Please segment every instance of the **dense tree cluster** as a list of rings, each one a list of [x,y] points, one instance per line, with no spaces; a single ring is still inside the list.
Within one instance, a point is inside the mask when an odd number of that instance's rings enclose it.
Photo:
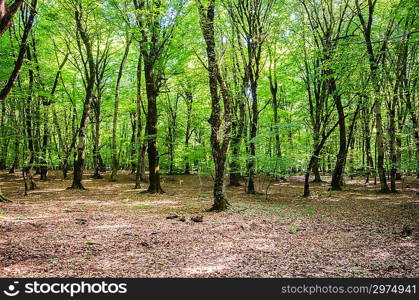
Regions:
[[[396,181],[407,175],[419,176],[418,81],[418,2],[414,0],[192,0],[110,0],[0,1],[0,169],[22,170],[25,192],[37,187],[33,175],[40,174],[40,180],[48,180],[48,169],[61,169],[65,179],[72,169],[72,189],[83,189],[83,174],[86,169],[94,170],[93,178],[101,179],[104,172],[110,171],[110,180],[118,181],[118,170],[127,169],[136,174],[135,188],[146,185],[149,193],[164,193],[160,180],[161,174],[212,173],[214,180],[214,211],[225,210],[228,204],[224,185],[228,176],[230,186],[244,186],[244,193],[258,193],[255,175],[262,174],[278,179],[290,174],[305,174],[304,196],[310,196],[310,175],[319,183],[324,173],[332,176],[330,189],[341,190],[347,177],[363,176],[365,181],[378,180],[381,192],[397,192]]]

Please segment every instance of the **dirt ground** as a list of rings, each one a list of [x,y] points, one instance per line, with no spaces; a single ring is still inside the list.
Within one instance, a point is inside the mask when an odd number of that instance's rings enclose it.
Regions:
[[[302,177],[292,177],[283,182],[273,182],[269,187],[267,200],[265,193],[267,185],[260,177],[256,187],[262,193],[258,195],[246,195],[241,187],[227,189],[231,208],[223,213],[206,212],[212,201],[212,179],[202,175],[164,176],[162,185],[166,193],[161,195],[149,195],[133,189],[134,176],[121,171],[118,182],[110,182],[106,179],[92,180],[87,173],[84,181],[87,191],[66,190],[71,181],[62,179],[60,172],[52,172],[48,182],[37,182],[39,189],[24,197],[21,173],[13,174],[0,173],[0,189],[14,203],[0,203],[0,277],[419,277],[418,242],[419,182],[412,179],[399,183],[400,193],[390,195],[378,194],[374,185],[364,185],[362,180],[347,182],[344,192],[329,192],[326,184],[312,184],[312,197],[302,199]],[[186,217],[184,222],[166,217],[174,214]],[[190,220],[194,216],[203,216],[203,222],[197,223]]]

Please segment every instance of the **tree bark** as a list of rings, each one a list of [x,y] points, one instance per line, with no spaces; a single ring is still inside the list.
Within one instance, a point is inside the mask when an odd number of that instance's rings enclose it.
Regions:
[[[282,155],[279,130],[279,120],[278,113],[279,105],[277,97],[278,91],[278,86],[277,79],[275,75],[270,74],[269,79],[271,96],[272,98],[272,102],[274,117],[274,122],[275,144],[275,151],[276,157],[280,158],[283,156]]]
[[[303,197],[306,197],[310,196],[309,182],[310,172],[314,166],[315,161],[318,161],[318,157],[320,153],[321,149],[320,147],[317,147],[314,151],[310,159],[309,163],[305,172],[304,181],[304,188]]]
[[[153,193],[163,193],[160,180],[159,155],[157,145],[157,121],[158,117],[157,104],[157,97],[159,96],[160,90],[166,79],[164,75],[166,59],[168,55],[167,48],[173,36],[173,32],[176,22],[164,26],[165,22],[164,8],[160,1],[143,1],[133,0],[137,15],[136,20],[141,33],[140,50],[143,58],[147,100],[148,105],[146,131],[147,129],[147,141],[148,145],[147,149],[149,166],[149,186],[146,192]],[[155,12],[152,19],[144,15],[144,11],[151,8]],[[178,7],[169,12],[175,20],[178,15],[180,8]]]
[[[136,106],[137,126],[137,157],[136,172],[135,189],[141,188],[141,181],[145,179],[145,162],[146,142],[142,140],[142,111],[143,107],[141,86],[142,78],[142,54],[139,54],[136,74],[137,78],[137,87]],[[145,130],[144,136],[147,135],[147,130]]]
[[[251,79],[251,90],[252,100],[251,113],[252,111],[250,126],[250,131],[249,152],[250,156],[248,160],[248,166],[247,164],[248,174],[248,179],[246,192],[249,194],[255,194],[256,192],[254,184],[254,180],[256,163],[256,147],[254,139],[255,139],[257,134],[258,120],[258,100],[256,91],[257,85],[255,81]]]
[[[231,150],[229,186],[241,186],[240,181],[242,178],[239,159],[240,154],[241,142],[243,135],[244,130],[245,106],[246,105],[240,95],[239,103],[237,104],[238,116],[236,111],[235,118],[232,122],[232,129],[233,135],[231,139]]]
[[[184,96],[187,108],[187,116],[185,134],[185,151],[186,153],[184,157],[184,163],[185,167],[183,173],[186,175],[190,174],[191,170],[191,169],[188,152],[189,150],[189,146],[190,140],[192,133],[191,127],[192,113],[193,95],[191,91],[187,90]]]
[[[321,178],[319,167],[319,159],[321,150],[320,152],[319,150],[318,156],[317,156],[313,158],[312,169],[314,176],[313,182],[316,183],[320,183],[324,181]],[[316,149],[316,146],[315,147]]]
[[[101,179],[104,177],[100,174],[101,170],[101,166],[100,145],[100,123],[101,107],[102,97],[99,84],[97,84],[98,89],[96,97],[92,95],[92,103],[91,105],[93,109],[94,114],[94,122],[92,122],[92,126],[93,148],[93,160],[94,174],[90,177],[96,179]]]
[[[14,68],[5,86],[0,92],[0,101],[3,101],[8,95],[11,91],[18,76],[23,63],[26,51],[29,38],[29,34],[31,30],[33,25],[36,12],[37,0],[32,0],[28,19],[24,26],[24,30],[21,41],[20,46],[19,52],[16,60]],[[20,6],[23,1],[17,0],[15,2],[16,4],[20,3],[16,9],[17,10]],[[0,37],[7,28],[3,30],[0,24]],[[1,23],[8,18],[2,18],[3,21],[0,22]],[[8,24],[11,21],[7,21]],[[0,0],[1,1],[5,0]]]
[[[390,158],[391,165],[390,168],[390,191],[394,193],[398,192],[397,191],[396,186],[396,179],[398,160],[397,162],[396,143],[396,125],[395,120],[397,95],[394,95],[389,106],[389,134],[390,140],[389,138]]]
[[[336,89],[336,83],[333,78],[331,81],[331,87],[332,91],[331,92],[334,99],[338,115],[339,131],[339,152],[338,152],[334,169],[332,176],[331,186],[331,190],[341,190],[342,175],[345,165],[347,153],[346,131],[345,116],[344,111],[341,99],[341,96]]]
[[[19,141],[18,137],[15,138],[14,149],[14,159],[12,164],[9,170],[9,174],[14,174],[16,169],[18,168],[19,164]]]
[[[32,0],[31,4],[30,13],[27,21],[25,25],[24,30],[21,41],[19,53],[13,70],[7,82],[5,87],[0,91],[0,101],[4,101],[5,99],[11,91],[18,76],[20,70],[23,63],[27,47],[29,37],[29,33],[33,25],[34,20],[36,12],[37,0]],[[22,0],[15,0],[15,2],[6,9],[6,4],[5,0],[0,0],[0,38],[11,24],[11,21],[16,12],[19,10],[24,1]],[[0,190],[0,202],[12,202],[5,197],[2,194]]]
[[[6,106],[5,101],[1,101],[0,120],[0,136],[2,137],[0,141],[0,170],[2,170],[6,169],[7,151],[8,146],[7,131],[5,124],[6,122]]]
[[[28,164],[22,168],[22,171],[24,179],[25,191],[25,195],[27,195],[27,191],[36,189],[36,185],[33,180],[33,176],[32,172],[33,166],[35,159],[35,155],[36,151],[34,143],[35,139],[33,127],[33,93],[34,77],[34,73],[32,69],[28,69],[29,85],[29,93],[27,98],[27,102],[25,108],[25,125],[26,129],[27,141],[29,151],[29,155]],[[31,53],[29,49],[27,49],[28,59],[30,62],[31,58]]]
[[[371,138],[370,121],[370,117],[369,110],[365,102],[364,101],[363,106],[361,112],[362,112],[363,128],[364,148],[366,159],[366,166],[364,166],[365,175],[366,177],[365,183],[368,183],[371,175],[374,170],[374,162],[372,157],[371,148]]]
[[[0,37],[4,34],[7,29],[11,26],[13,17],[18,11],[24,2],[24,0],[15,0],[11,5],[7,6],[6,4],[6,0],[0,0]],[[36,7],[36,3],[32,2],[32,5],[35,4],[34,8]]]
[[[383,129],[382,122],[381,105],[381,101],[377,99],[374,104],[374,109],[376,120],[376,136],[377,158],[377,168],[380,181],[380,187],[381,185],[380,191],[383,193],[387,193],[390,191],[387,182],[385,170],[384,165],[384,154],[385,156],[384,144]]]
[[[368,56],[371,80],[375,94],[375,97],[381,97],[381,89],[378,76],[379,68],[379,62],[387,50],[387,45],[388,39],[392,31],[392,28],[394,24],[394,19],[389,22],[385,37],[380,47],[380,54],[376,55],[374,52],[373,44],[371,36],[372,32],[373,15],[375,7],[376,1],[368,1],[367,9],[368,9],[367,19],[365,19],[358,0],[356,0],[355,3],[359,20],[361,24],[362,32],[364,37],[366,49]],[[374,99],[373,109],[375,114],[376,132],[377,169],[380,180],[380,191],[387,194],[390,190],[387,183],[384,165],[384,156],[385,152],[384,147],[384,138],[382,122],[381,99]]]
[[[114,114],[113,116],[112,139],[112,172],[110,177],[110,181],[116,181],[117,177],[117,173],[119,166],[117,155],[116,142],[117,127],[118,119],[119,100],[120,90],[120,85],[123,73],[124,68],[129,52],[131,42],[131,38],[127,38],[127,42],[123,56],[122,60],[119,67],[116,85],[115,92]]]
[[[199,1],[197,1],[200,18],[200,26],[206,45],[206,53],[208,61],[207,67],[211,100],[211,115],[209,121],[211,128],[211,134],[210,139],[215,171],[214,185],[213,189],[214,203],[210,210],[215,211],[221,211],[227,209],[229,204],[226,197],[224,182],[226,158],[230,140],[229,136],[231,128],[231,114],[230,107],[231,99],[225,81],[221,74],[220,68],[218,64],[219,60],[217,56],[215,38],[214,26],[215,16],[215,0],[209,0],[206,7]],[[219,92],[221,92],[221,96],[223,100],[224,108],[224,113],[222,118],[221,105],[221,101]],[[224,125],[221,129],[222,123],[222,119],[224,120]]]
[[[419,179],[419,126],[416,113],[416,109],[412,106],[412,103],[411,94],[408,88],[406,82],[404,87],[406,95],[406,106],[408,111],[409,111],[412,123],[412,135],[414,139],[416,148],[415,150],[416,166],[416,178]],[[416,82],[415,80],[413,88],[417,87],[416,86]]]
[[[89,37],[82,25],[81,17],[81,12],[76,9],[75,14],[76,27],[84,45],[86,52],[88,64],[87,80],[87,84],[85,92],[85,98],[83,106],[83,112],[81,118],[77,136],[76,157],[75,156],[74,168],[73,181],[71,189],[85,189],[82,183],[85,158],[85,148],[86,130],[93,92],[95,81],[95,70],[96,68],[93,56],[91,42]]]
[[[304,181],[304,188],[303,197],[307,197],[310,196],[309,181],[310,173],[313,167],[316,160],[318,161],[318,158],[322,149],[323,149],[324,145],[331,134],[335,129],[338,125],[338,121],[335,125],[330,128],[328,132],[325,132],[322,136],[322,137],[316,145],[311,156],[307,167],[305,172]]]
[[[147,150],[149,165],[149,186],[147,190],[150,193],[164,193],[160,183],[160,178],[159,155],[157,147],[157,119],[158,115],[157,110],[157,103],[158,89],[157,89],[153,72],[153,68],[148,59],[144,59],[144,66],[146,86],[147,101],[148,105],[147,122],[147,135],[148,145]]]

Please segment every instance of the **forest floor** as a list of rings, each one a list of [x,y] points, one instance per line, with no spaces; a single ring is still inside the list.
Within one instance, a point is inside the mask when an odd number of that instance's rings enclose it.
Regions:
[[[212,177],[193,175],[163,176],[162,185],[166,193],[159,195],[149,195],[133,189],[134,176],[122,171],[117,182],[90,179],[88,173],[84,182],[87,191],[66,190],[72,181],[63,180],[59,172],[51,172],[48,182],[37,182],[39,188],[24,197],[21,173],[12,174],[0,173],[0,189],[14,203],[0,203],[0,277],[419,277],[418,241],[419,181],[412,179],[399,183],[400,192],[396,194],[379,194],[374,184],[364,185],[362,179],[347,182],[342,192],[329,192],[326,183],[312,185],[312,197],[302,198],[302,177],[291,177],[283,182],[274,182],[270,185],[267,199],[264,191],[268,185],[259,178],[256,187],[263,193],[256,195],[245,195],[243,187],[227,188],[231,208],[223,213],[206,212],[212,201]],[[203,215],[203,223],[192,222],[190,217]],[[185,217],[185,221],[165,218],[174,214]]]

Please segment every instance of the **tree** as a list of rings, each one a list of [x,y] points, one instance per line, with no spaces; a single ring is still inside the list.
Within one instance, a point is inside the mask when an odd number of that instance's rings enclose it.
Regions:
[[[390,191],[387,183],[384,164],[384,157],[385,153],[384,144],[384,136],[382,120],[382,102],[381,95],[382,85],[379,78],[379,67],[387,50],[388,40],[394,29],[394,18],[389,21],[384,38],[379,44],[378,55],[376,50],[374,48],[372,38],[372,28],[375,8],[376,6],[377,0],[367,0],[366,7],[367,11],[366,20],[363,11],[362,6],[359,0],[355,0],[356,10],[364,39],[368,57],[370,72],[370,76],[373,87],[375,93],[373,106],[375,115],[377,158],[377,167],[381,185],[380,192],[387,193]]]
[[[29,39],[29,35],[33,25],[36,13],[37,0],[31,0],[30,8],[26,7],[25,10],[29,10],[29,14],[25,23],[24,30],[21,40],[18,57],[16,59],[14,68],[6,84],[0,92],[0,101],[2,101],[8,96],[12,89],[18,76],[23,63]],[[14,4],[19,6],[16,6],[12,9],[9,8],[8,13],[4,14],[5,10],[4,11],[5,4],[4,0],[1,0],[0,5],[1,3],[3,6],[3,14],[1,11],[1,4],[0,6],[0,16],[3,15],[0,22],[6,24],[7,20],[7,25],[4,25],[3,30],[0,24],[0,36],[1,37],[10,24],[11,19],[16,12],[13,10],[21,6],[18,4],[24,1],[15,1]]]
[[[180,95],[176,94],[173,101],[171,97],[167,97],[166,112],[168,120],[167,121],[168,124],[167,141],[169,160],[169,166],[168,175],[174,175],[174,166],[175,146],[177,135],[178,120],[179,103]]]
[[[117,130],[118,118],[119,100],[120,92],[120,86],[124,68],[125,64],[127,60],[132,39],[131,37],[127,37],[125,50],[119,67],[116,85],[115,90],[115,96],[114,113],[113,117],[112,138],[112,171],[110,179],[112,181],[116,181],[117,173],[118,168],[119,168],[117,156],[116,141]]]
[[[269,87],[272,99],[272,105],[274,120],[273,119],[274,124],[275,146],[275,154],[278,158],[282,157],[281,145],[279,127],[279,122],[278,111],[279,107],[278,94],[278,88],[277,69],[276,71],[277,65],[277,61],[275,57],[276,55],[275,50],[275,46],[274,49],[270,49],[269,54],[269,72],[268,76],[269,82]]]
[[[134,4],[136,11],[137,21],[137,25],[139,32],[141,54],[143,58],[145,80],[146,84],[147,106],[147,133],[148,147],[147,147],[149,166],[149,186],[147,190],[150,193],[163,193],[160,183],[160,176],[159,155],[157,145],[157,120],[158,116],[157,105],[157,99],[165,80],[165,63],[168,57],[168,47],[172,38],[178,15],[184,3],[175,2],[172,7],[167,3],[163,6],[160,0],[140,1],[134,0]]]
[[[83,53],[81,47],[78,48],[81,56],[86,55],[87,66],[84,70],[84,74],[86,82],[85,85],[85,97],[83,105],[83,110],[79,126],[77,132],[77,140],[76,145],[77,153],[75,158],[74,167],[73,181],[71,189],[85,189],[82,183],[83,172],[85,161],[85,144],[87,124],[93,93],[95,83],[96,67],[93,54],[91,38],[87,30],[87,25],[84,21],[90,11],[86,8],[86,4],[78,1],[74,2],[70,1],[70,4],[74,10],[74,18],[76,25],[76,30],[77,34],[76,36],[78,43],[82,43],[85,53]]]
[[[238,1],[227,1],[227,7],[230,17],[238,35],[237,39],[239,52],[243,63],[244,78],[246,90],[250,95],[251,108],[249,122],[250,131],[249,150],[250,150],[247,167],[248,171],[247,193],[251,194],[255,194],[254,180],[256,161],[256,150],[255,139],[257,134],[259,114],[257,88],[261,70],[262,47],[269,31],[269,25],[274,0],[240,0]],[[242,45],[242,40],[244,40],[245,46]]]
[[[32,0],[30,6],[28,15],[25,23],[24,30],[21,40],[18,57],[17,57],[14,68],[6,84],[0,92],[0,101],[4,101],[11,91],[18,76],[23,63],[27,47],[30,32],[32,28],[36,14],[37,0]],[[5,0],[0,0],[0,38],[9,27],[11,23],[13,17],[22,5],[23,1],[17,0],[9,7],[6,6]],[[0,202],[7,202],[9,201],[0,191]],[[25,10],[29,10],[26,7]]]
[[[98,32],[96,39],[98,40],[94,56],[95,70],[95,79],[94,90],[91,102],[91,105],[93,116],[90,115],[92,128],[92,136],[94,141],[93,150],[93,155],[94,173],[91,178],[97,179],[101,179],[104,177],[99,173],[107,170],[103,165],[102,157],[100,151],[101,146],[100,143],[101,132],[100,130],[102,110],[103,98],[104,91],[106,87],[107,82],[109,82],[109,65],[112,54],[110,53],[111,43],[111,39],[109,35],[103,40],[102,33]],[[86,69],[86,63],[83,61],[84,69]]]
[[[326,127],[334,108],[336,108],[338,117],[339,135],[339,150],[332,176],[331,189],[336,191],[341,189],[342,176],[345,165],[347,154],[347,149],[345,115],[341,92],[337,86],[338,80],[335,68],[333,65],[336,50],[339,40],[346,38],[349,34],[350,25],[354,15],[350,13],[349,0],[343,0],[333,4],[329,1],[322,1],[318,2],[308,1],[301,1],[310,25],[311,32],[313,36],[314,44],[318,50],[319,57],[315,58],[316,62],[316,66],[319,70],[319,78],[315,78],[314,85],[319,86],[314,91],[316,102],[316,111],[314,114],[314,107],[313,103],[310,99],[311,90],[309,86],[309,78],[306,79],[307,88],[309,93],[310,109],[312,116],[312,123],[314,131],[314,144],[315,152],[318,145],[319,135]],[[328,110],[327,105],[329,96],[333,98],[333,105]],[[321,116],[324,112],[326,115],[325,119]],[[306,62],[306,73],[308,73],[308,67]],[[315,158],[314,168],[318,159]],[[321,130],[322,123],[326,123]],[[323,112],[323,107],[327,110]]]
[[[241,186],[240,181],[242,178],[240,162],[240,158],[241,142],[243,138],[245,128],[246,116],[246,80],[241,71],[241,67],[239,63],[238,52],[235,48],[236,31],[233,26],[232,39],[231,45],[233,49],[232,58],[232,64],[231,68],[232,72],[233,100],[231,108],[232,119],[231,126],[231,146],[229,167],[230,166],[229,186]]]
[[[211,210],[216,211],[226,210],[229,204],[225,192],[224,178],[225,168],[230,140],[229,136],[231,128],[231,95],[224,77],[221,72],[219,62],[219,58],[217,54],[215,38],[215,0],[209,0],[205,1],[197,0],[198,11],[200,18],[200,25],[206,46],[207,65],[206,68],[208,72],[210,94],[211,96],[211,115],[209,121],[211,128],[211,138],[210,136],[212,154],[215,168],[214,189],[213,187],[214,201]],[[225,111],[221,112],[221,100]]]
[[[187,82],[186,82],[183,87],[183,93],[181,94],[184,101],[186,105],[187,111],[186,118],[187,118],[186,122],[185,135],[185,140],[184,144],[186,153],[184,157],[185,166],[184,169],[184,174],[188,175],[191,171],[191,167],[190,160],[188,154],[190,144],[190,140],[192,135],[194,131],[191,125],[192,121],[193,105],[193,88],[191,84]]]
[[[136,134],[137,142],[137,158],[136,173],[135,188],[138,189],[141,187],[140,181],[145,179],[145,153],[147,146],[146,141],[142,139],[142,117],[143,113],[145,114],[144,104],[143,104],[141,87],[142,77],[142,54],[139,54],[138,59],[136,71],[136,83],[137,87],[136,92],[136,104],[137,126],[137,130]],[[148,135],[147,134],[147,126],[145,129],[144,136]]]
[[[13,17],[17,13],[24,2],[24,0],[15,0],[10,6],[6,5],[6,0],[0,0],[0,37],[2,36],[7,29],[11,26]],[[36,8],[36,2],[32,2],[31,4],[32,8]]]

